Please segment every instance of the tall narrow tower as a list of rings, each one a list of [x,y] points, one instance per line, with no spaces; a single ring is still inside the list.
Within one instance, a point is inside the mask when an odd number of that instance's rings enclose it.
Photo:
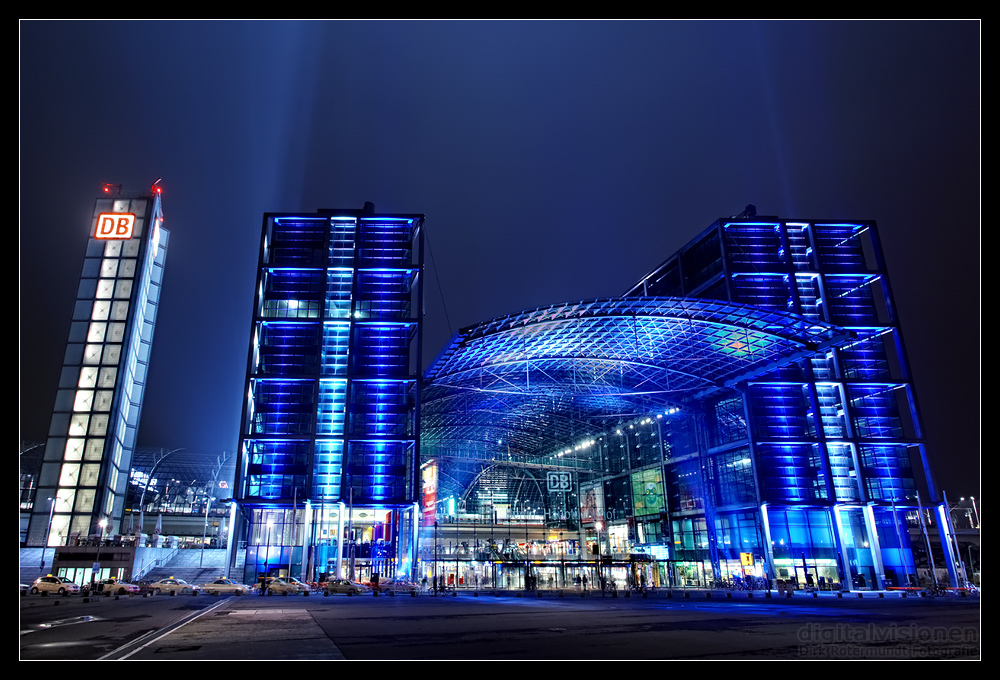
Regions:
[[[27,537],[28,546],[61,546],[75,538],[102,532],[120,533],[125,496],[140,417],[169,233],[163,229],[159,187],[155,184],[151,192],[132,196],[105,194],[96,200],[89,227],[90,234],[74,310]]]
[[[269,213],[264,216],[250,343],[237,484],[243,517],[248,522],[246,570],[242,577],[249,582],[266,573],[311,577],[330,572],[385,575],[405,568],[406,555],[410,553],[418,468],[422,234],[423,215],[376,215],[369,203],[363,210],[324,210],[314,214]]]

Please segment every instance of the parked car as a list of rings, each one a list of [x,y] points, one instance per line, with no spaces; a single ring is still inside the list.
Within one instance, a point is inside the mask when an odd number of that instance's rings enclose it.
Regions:
[[[173,577],[169,577],[150,584],[149,589],[153,594],[166,593],[172,593],[176,592],[185,595],[189,594],[193,595],[197,595],[200,588],[196,585],[188,583],[182,579],[178,579]]]
[[[349,595],[359,595],[371,592],[371,590],[368,586],[361,584],[352,582],[346,579],[335,579],[328,580],[325,584],[326,593],[333,594],[341,593]]]
[[[201,586],[201,590],[206,593],[211,595],[230,594],[240,596],[250,593],[250,588],[243,584],[238,583],[228,578],[221,578]]]
[[[80,593],[80,587],[75,583],[64,577],[56,577],[49,574],[35,580],[30,589],[30,594],[48,593],[57,594],[63,596]]]
[[[305,584],[292,577],[279,577],[277,578],[269,579],[266,586],[268,595],[279,594],[286,596],[290,594],[299,594],[308,595],[311,589]]]
[[[419,592],[419,585],[407,581],[392,579],[379,580],[378,587],[378,592],[383,593],[393,592],[396,593],[404,593]]]
[[[136,594],[140,592],[139,586],[116,578],[109,578],[98,581],[98,590],[105,592],[115,593],[119,595],[130,594]]]

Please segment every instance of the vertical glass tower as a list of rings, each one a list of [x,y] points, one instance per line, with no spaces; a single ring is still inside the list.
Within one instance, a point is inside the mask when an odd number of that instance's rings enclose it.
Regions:
[[[330,573],[364,576],[408,574],[418,473],[420,347],[422,306],[422,215],[383,215],[368,204],[361,210],[324,210],[314,214],[268,214],[264,215],[245,392],[237,486],[247,532],[246,583],[266,574],[314,578]]]
[[[91,237],[88,243],[34,505],[26,538],[29,546],[60,546],[92,534],[120,532],[132,454],[136,443],[169,232],[163,228],[159,188],[155,186],[152,193],[131,197],[97,198],[90,224]]]
[[[704,508],[671,507],[673,541],[679,566],[689,565],[694,581],[709,562],[715,574],[740,573],[740,552],[761,555],[773,570],[772,577],[800,581],[849,582],[863,586],[906,585],[917,575],[907,525],[917,526],[917,479],[924,478],[931,502],[940,503],[929,469],[917,408],[878,236],[874,222],[838,220],[785,220],[751,214],[719,221],[638,283],[627,295],[691,297],[729,301],[793,313],[807,319],[831,323],[854,332],[857,340],[740,384],[738,393],[719,397],[704,405],[699,461],[666,466],[666,480],[678,490],[675,495],[704,498]],[[954,572],[953,558],[947,550],[949,568]]]

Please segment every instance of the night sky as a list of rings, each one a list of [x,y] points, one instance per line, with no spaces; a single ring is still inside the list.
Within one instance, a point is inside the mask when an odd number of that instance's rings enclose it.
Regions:
[[[20,441],[43,442],[54,398],[95,196],[105,181],[140,192],[162,177],[165,224],[171,234],[139,444],[216,453],[237,448],[261,220],[263,212],[359,207],[371,200],[379,212],[424,213],[432,258],[427,256],[425,369],[460,326],[551,303],[618,295],[717,219],[755,204],[759,214],[793,218],[871,219],[878,223],[936,477],[950,497],[980,494],[981,25],[973,22],[71,22],[20,22]]]

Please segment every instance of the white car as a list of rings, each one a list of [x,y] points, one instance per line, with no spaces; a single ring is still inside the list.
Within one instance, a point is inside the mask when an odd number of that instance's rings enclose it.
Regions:
[[[188,583],[182,579],[170,577],[150,584],[149,589],[153,594],[166,593],[179,593],[183,595],[197,595],[199,591],[199,586]]]
[[[30,594],[48,593],[57,594],[63,596],[80,592],[80,587],[75,583],[64,577],[57,577],[50,574],[35,580],[30,589]]]
[[[388,579],[384,580],[380,580],[378,584],[378,589],[380,593],[386,593],[390,592],[397,593],[412,593],[419,592],[419,588],[417,584],[405,581],[393,579]]]
[[[299,594],[308,595],[310,588],[293,577],[280,577],[269,580],[267,584],[267,595],[278,594],[284,595],[295,594]]]
[[[120,595],[129,594],[136,594],[140,592],[139,586],[116,578],[110,578],[98,581],[98,586],[101,591]]]
[[[245,585],[238,583],[227,578],[222,578],[200,586],[201,590],[209,595],[232,594],[239,596],[250,593],[250,589]]]
[[[346,579],[338,579],[334,578],[327,581],[325,585],[325,591],[330,594],[343,593],[349,595],[359,595],[371,592],[371,589],[367,586],[352,582]]]

